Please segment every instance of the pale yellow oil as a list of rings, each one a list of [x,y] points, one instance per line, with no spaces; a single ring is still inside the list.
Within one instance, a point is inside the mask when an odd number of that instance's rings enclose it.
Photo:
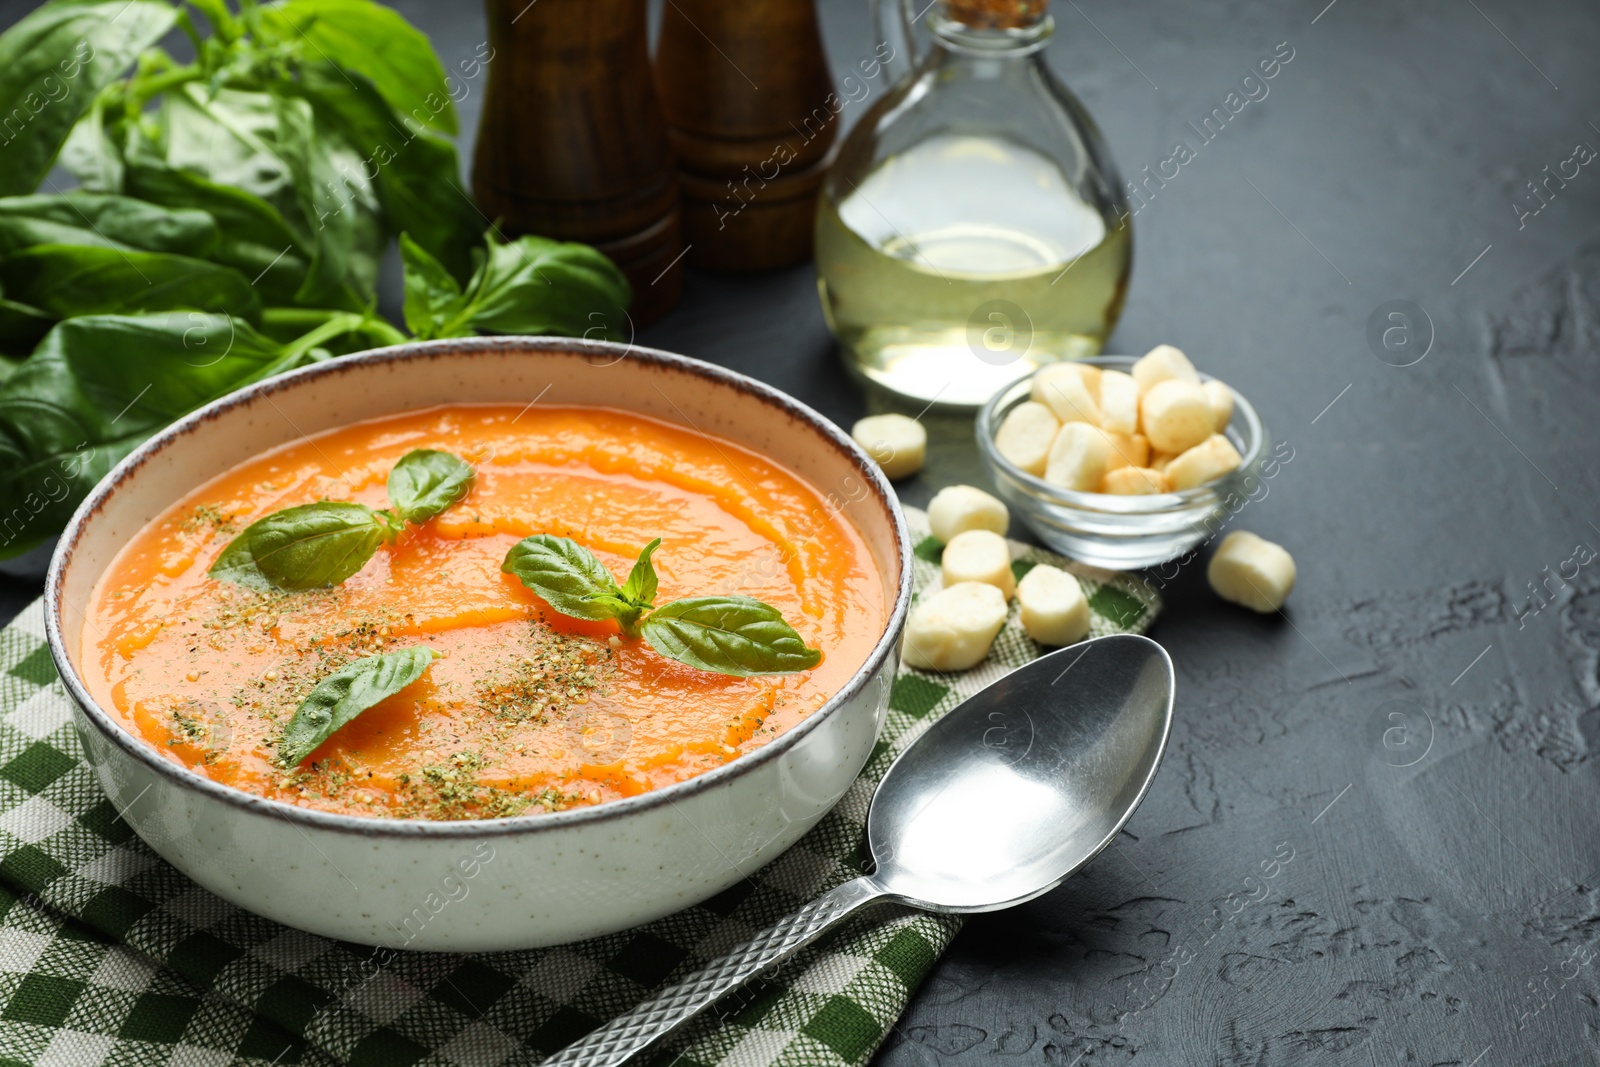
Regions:
[[[849,362],[863,375],[905,398],[972,407],[1045,363],[1097,354],[1121,311],[1131,259],[1130,225],[1107,219],[1079,196],[1053,160],[1017,143],[992,138],[948,134],[931,137],[888,159],[851,187],[836,205],[824,197],[817,213],[816,252],[820,294],[827,319]]]

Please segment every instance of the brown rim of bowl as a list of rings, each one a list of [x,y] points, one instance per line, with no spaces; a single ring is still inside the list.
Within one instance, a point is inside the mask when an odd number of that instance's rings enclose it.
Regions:
[[[855,695],[892,654],[910,602],[912,579],[909,535],[898,500],[880,469],[852,439],[813,409],[777,389],[726,368],[681,355],[630,344],[562,338],[504,336],[417,342],[365,351],[314,364],[241,389],[201,407],[166,427],[129,454],[88,494],[61,535],[45,581],[46,640],[56,668],[73,702],[128,754],[161,775],[212,798],[254,814],[276,816],[291,822],[368,837],[464,838],[557,830],[567,826],[612,820],[711,790],[788,751]],[[861,667],[822,707],[768,744],[705,773],[635,796],[562,812],[494,819],[443,821],[357,817],[302,808],[222,785],[159,755],[146,741],[131,734],[92,699],[66,655],[60,622],[62,578],[84,528],[127,477],[180,438],[223,413],[306,380],[355,372],[362,367],[416,359],[529,350],[579,358],[602,356],[614,363],[626,357],[730,386],[816,429],[852,461],[889,515],[900,559],[899,586],[880,638]]]

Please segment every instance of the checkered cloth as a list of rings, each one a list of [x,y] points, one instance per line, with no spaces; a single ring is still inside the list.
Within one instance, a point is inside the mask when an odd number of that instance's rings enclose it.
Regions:
[[[1024,636],[1013,614],[985,665],[957,677],[903,670],[893,685],[885,730],[862,775],[835,810],[793,848],[756,876],[698,906],[634,930],[552,949],[472,955],[389,954],[296,931],[237,909],[196,886],[145,848],[100,792],[82,758],[67,702],[42,639],[42,606],[36,602],[0,636],[0,1066],[85,1067],[95,1064],[207,1067],[231,1064],[372,1067],[532,1064],[820,893],[863,870],[863,829],[870,793],[892,759],[927,725],[973,692],[1043,651]],[[649,1057],[653,1063],[859,1066],[874,1052],[960,924],[956,919],[884,907],[867,910],[775,972],[730,997]],[[1153,590],[1133,577],[1072,565],[1088,590],[1095,634],[1145,630],[1160,606]],[[928,536],[925,515],[907,509],[916,546],[916,587],[937,587],[939,545]],[[1018,576],[1039,562],[1061,560],[1014,543]]]

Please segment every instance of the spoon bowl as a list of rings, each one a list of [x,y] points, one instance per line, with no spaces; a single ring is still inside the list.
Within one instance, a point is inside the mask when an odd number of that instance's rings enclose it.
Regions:
[[[1139,635],[1111,635],[1071,646],[1035,660],[971,697],[927,729],[893,763],[875,793],[867,820],[875,872],[841,884],[689,977],[636,1006],[544,1062],[548,1065],[617,1067],[761,971],[785,958],[864,905],[887,899],[931,911],[961,913],[997,910],[1027,901],[1052,889],[1102,851],[1132,816],[1157,772],[1170,730],[1175,680],[1171,660],[1158,644]]]
[[[1111,635],[1057,651],[1017,669],[935,723],[893,763],[876,791],[869,814],[868,837],[876,868],[872,878],[887,894],[929,911],[978,912],[1010,907],[1049,891],[1099,853],[1130,818],[1155,776],[1170,729],[1174,682],[1172,662],[1158,643],[1136,635]]]

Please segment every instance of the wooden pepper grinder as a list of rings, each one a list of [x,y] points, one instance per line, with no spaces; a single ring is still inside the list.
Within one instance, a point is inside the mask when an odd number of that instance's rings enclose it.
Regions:
[[[821,42],[814,0],[763,0],[754,3],[723,0],[674,0],[664,5],[656,59],[656,78],[674,150],[679,159],[690,260],[700,266],[736,270],[760,270],[792,265],[810,257],[817,190],[832,158],[841,103],[835,92]]]
[[[647,0],[486,0],[490,42],[494,50],[475,150],[473,189],[485,214],[499,219],[510,234],[530,233],[591,244],[615,261],[633,285],[632,316],[637,326],[658,318],[676,305],[682,289],[682,223],[675,166],[652,79],[648,53]]]

